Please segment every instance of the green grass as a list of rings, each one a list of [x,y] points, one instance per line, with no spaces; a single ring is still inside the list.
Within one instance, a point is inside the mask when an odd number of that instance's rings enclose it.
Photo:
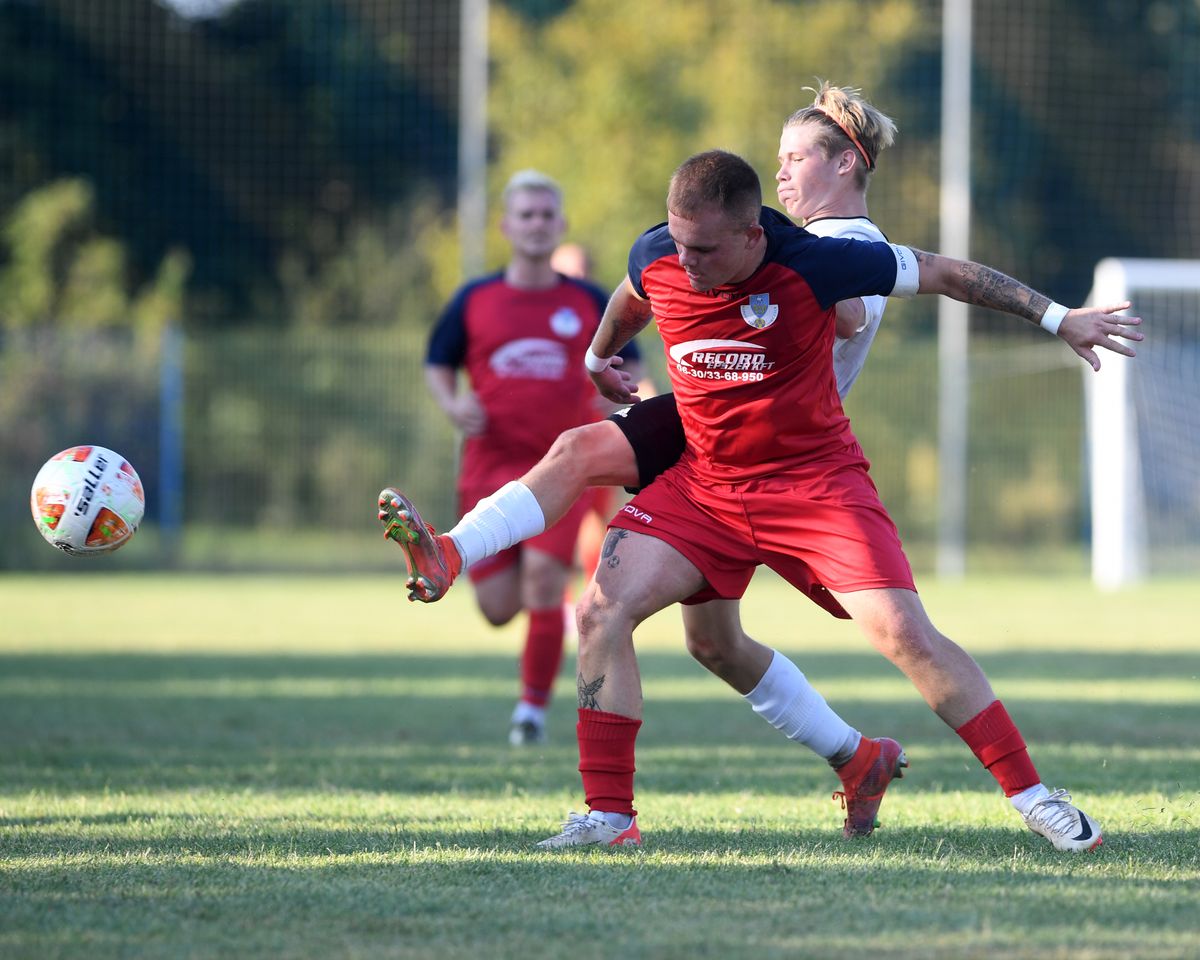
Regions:
[[[781,738],[683,653],[675,610],[654,617],[638,635],[647,704],[638,753],[638,799],[645,850],[541,855],[530,848],[581,802],[573,737],[574,695],[569,664],[561,679],[547,748],[520,753],[505,744],[520,631],[487,629],[464,590],[431,607],[406,604],[395,579],[128,576],[0,576],[0,957],[137,957],[888,957],[1189,958],[1200,955],[1200,650],[1195,583],[1156,583],[1130,593],[1096,594],[1084,580],[1006,580],[930,585],[922,592],[936,624],[975,653],[1023,730],[1048,784],[1066,786],[1105,827],[1106,843],[1092,856],[1064,856],[1027,831],[962,744],[847,624],[831,620],[768,576],[753,584],[744,614],[751,633],[791,654],[835,706],[866,733],[901,738],[913,765],[888,797],[874,838],[843,843],[833,774],[812,755]]]

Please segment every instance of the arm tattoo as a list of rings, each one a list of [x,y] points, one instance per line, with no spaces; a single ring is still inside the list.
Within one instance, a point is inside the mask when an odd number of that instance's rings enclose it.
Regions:
[[[964,301],[970,304],[989,308],[1021,317],[1037,325],[1051,302],[1049,298],[1014,279],[998,271],[984,265],[968,261],[955,261],[954,269]],[[914,251],[918,264],[930,264],[938,255]]]
[[[605,676],[602,674],[593,681],[589,682],[584,679],[582,672],[577,676],[578,706],[581,709],[599,710],[597,696],[605,681]]]
[[[624,305],[622,309],[615,310],[605,315],[606,327],[603,323],[597,337],[602,330],[608,334],[594,345],[598,352],[604,355],[614,355],[627,344],[648,325],[651,316],[647,302],[630,298],[630,302]]]
[[[625,539],[628,535],[628,531],[621,529],[614,529],[607,536],[602,547],[601,560],[610,568],[616,568],[620,563],[620,558],[615,555],[615,551],[621,540]]]

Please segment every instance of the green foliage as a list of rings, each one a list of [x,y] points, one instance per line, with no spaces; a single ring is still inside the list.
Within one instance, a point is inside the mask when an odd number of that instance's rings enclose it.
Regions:
[[[188,270],[188,257],[178,250],[167,254],[153,278],[139,287],[130,279],[124,247],[119,239],[98,233],[94,220],[94,192],[86,180],[76,179],[55,182],[24,196],[0,228],[5,248],[0,260],[0,330],[129,328],[153,339],[169,321],[180,316]]]
[[[433,203],[425,202],[407,208],[395,207],[384,218],[362,218],[348,228],[346,242],[309,267],[299,252],[289,251],[281,259],[279,278],[284,310],[291,326],[308,330],[353,327],[383,328],[394,325],[412,336],[412,347],[423,346],[425,335],[443,305],[433,281],[438,277],[438,264],[444,262],[438,242],[439,231],[443,229],[444,215]]]
[[[493,197],[513,170],[529,166],[543,169],[563,182],[572,236],[594,249],[600,276],[620,277],[635,232],[665,219],[664,199],[669,175],[686,156],[714,146],[742,153],[760,170],[767,202],[774,202],[773,179],[780,127],[789,114],[812,99],[802,88],[820,77],[863,88],[885,110],[894,98],[886,82],[922,42],[923,25],[917,15],[918,3],[899,0],[878,4],[843,1],[802,5],[774,0],[754,4],[753,12],[736,0],[702,4],[673,0],[648,5],[637,0],[579,0],[551,21],[527,20],[499,6],[493,10],[490,39],[495,66],[488,105],[497,158],[491,167]]]

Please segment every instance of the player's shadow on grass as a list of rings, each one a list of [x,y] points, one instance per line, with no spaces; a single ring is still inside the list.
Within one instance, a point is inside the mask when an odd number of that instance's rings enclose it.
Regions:
[[[550,716],[551,743],[535,750],[514,750],[504,741],[516,686],[515,657],[348,656],[342,657],[88,655],[0,656],[0,717],[9,745],[0,755],[0,775],[7,790],[127,790],[198,787],[216,789],[350,789],[416,794],[450,789],[483,794],[510,786],[537,792],[576,786],[575,710],[569,680],[564,679]],[[647,695],[646,722],[639,740],[639,785],[666,790],[750,789],[773,792],[832,790],[835,781],[825,765],[766,726],[739,697],[683,654],[651,653],[641,657]],[[1053,781],[1078,791],[1104,785],[1103,755],[1119,747],[1122,781],[1196,780],[1196,760],[1169,756],[1172,745],[1189,742],[1200,719],[1200,703],[1159,703],[1152,689],[1143,698],[1114,701],[1053,696],[1005,698]],[[837,696],[834,707],[869,736],[892,735],[906,744],[913,762],[910,781],[946,789],[977,789],[986,778],[961,744],[914,692],[901,699]],[[1200,674],[1200,655],[1045,654],[1034,651],[984,658],[989,674],[1010,681],[1065,676],[1067,666],[1083,664],[1095,679],[1118,679],[1136,694],[1138,681]],[[815,684],[888,678],[907,684],[893,668],[872,652],[795,656]],[[1077,671],[1063,683],[1086,682]]]
[[[1197,849],[1200,831],[1111,837],[1094,855],[1059,854],[1025,829],[915,826],[847,844],[834,831],[772,827],[647,829],[644,851],[537,852],[532,845],[547,832],[527,822],[518,830],[451,831],[453,824],[418,830],[321,830],[255,821],[252,835],[238,829],[215,835],[185,821],[139,837],[104,831],[18,834],[18,848],[7,849],[5,935],[35,943],[49,929],[62,941],[85,944],[93,953],[120,929],[125,943],[150,935],[159,954],[341,956],[354,937],[379,937],[366,952],[391,956],[858,956],[1026,956],[1046,954],[1046,941],[1078,946],[1081,925],[1103,923],[1103,935],[1187,937],[1194,929],[1191,886],[1179,882],[1180,851]],[[522,955],[510,948],[514,929],[534,931]],[[1139,862],[1135,882],[1121,866],[1132,856]],[[912,948],[897,952],[885,949],[900,940]],[[1186,949],[1153,956],[1190,956]],[[579,948],[598,942],[602,952]],[[226,950],[202,950],[214,942]]]
[[[562,854],[536,850],[536,843],[557,828],[556,823],[521,814],[517,808],[512,828],[462,829],[449,821],[433,827],[410,828],[399,822],[392,830],[367,829],[317,829],[288,818],[256,817],[235,829],[214,824],[212,817],[152,812],[62,818],[63,830],[43,829],[61,818],[0,818],[0,825],[44,828],[11,835],[5,846],[14,874],[21,871],[20,858],[44,857],[48,851],[71,857],[143,855],[164,858],[185,853],[203,858],[236,859],[252,847],[257,857],[348,857],[407,854],[423,850],[463,851],[466,855],[454,860],[478,866],[490,854],[536,854],[541,869],[554,870]],[[643,850],[612,851],[597,847],[582,853],[602,857],[660,853],[679,857],[728,858],[721,870],[757,871],[763,858],[820,857],[834,867],[840,862],[857,872],[865,861],[885,873],[890,867],[885,857],[905,857],[905,871],[913,870],[913,858],[927,862],[935,872],[937,862],[958,866],[974,860],[973,875],[980,869],[1011,877],[1013,858],[1065,859],[1041,838],[1024,828],[1014,814],[1012,828],[933,824],[881,827],[872,837],[843,840],[838,822],[825,827],[791,829],[749,818],[733,818],[718,826],[658,827],[645,823]],[[1200,850],[1200,827],[1174,825],[1169,829],[1151,819],[1136,823],[1107,825],[1105,843],[1092,857],[1112,859],[1135,854],[1144,869],[1179,864],[1182,852]],[[646,868],[670,873],[672,866],[647,864]],[[456,863],[442,862],[435,869],[454,869]],[[76,864],[72,869],[86,872],[90,864]],[[169,870],[170,866],[159,863],[154,869]]]

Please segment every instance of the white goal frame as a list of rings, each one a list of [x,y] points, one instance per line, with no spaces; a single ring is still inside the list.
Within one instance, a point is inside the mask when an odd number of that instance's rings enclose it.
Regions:
[[[1143,580],[1148,570],[1145,504],[1137,421],[1132,405],[1128,364],[1138,361],[1103,351],[1101,371],[1084,370],[1088,436],[1092,541],[1092,579],[1099,588],[1112,590]],[[1136,311],[1138,290],[1172,291],[1200,289],[1200,261],[1105,258],[1096,265],[1090,303],[1096,305],[1131,300]]]

